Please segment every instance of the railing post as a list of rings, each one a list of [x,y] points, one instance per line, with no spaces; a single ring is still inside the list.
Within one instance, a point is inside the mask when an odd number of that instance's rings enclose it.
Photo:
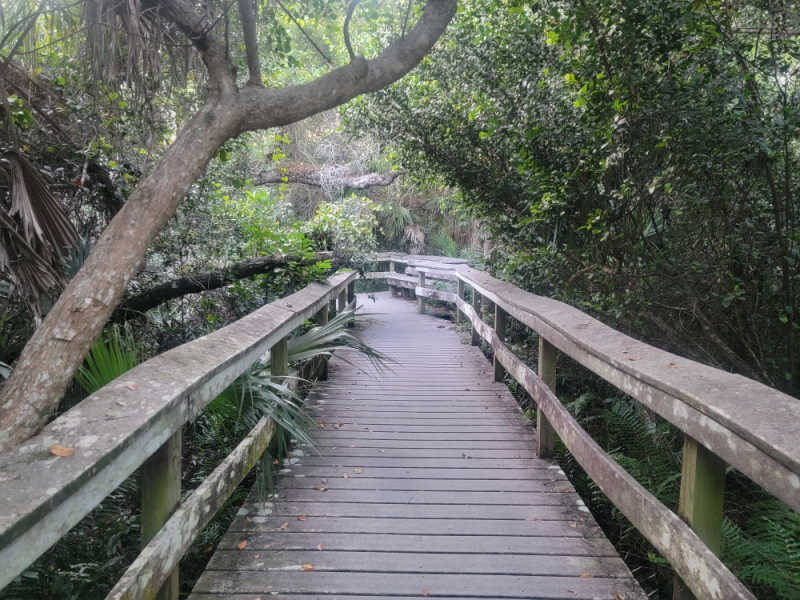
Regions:
[[[329,321],[329,309],[330,305],[326,302],[322,308],[315,314],[314,319],[318,325],[326,325]],[[319,377],[322,380],[327,380],[328,376],[328,363],[326,358],[322,357],[317,357],[324,362]]]
[[[499,305],[495,303],[494,328],[500,342],[504,342],[506,323],[506,313]],[[498,359],[496,349],[493,350],[494,381],[503,381],[505,374],[505,370]]]
[[[394,261],[390,260],[388,264],[388,268],[390,273],[395,273],[396,271],[396,266]],[[396,286],[389,284],[390,289],[391,293],[392,296],[396,296],[398,291]]]
[[[354,304],[355,298],[355,281],[350,281],[347,286],[347,299],[348,305]]]
[[[538,367],[538,375],[551,391],[556,395],[556,369],[557,349],[540,335],[539,340]],[[556,436],[555,432],[540,407],[537,407],[537,456],[544,458],[552,456]]]
[[[481,296],[473,286],[473,307],[477,316],[480,321],[482,313],[481,306]],[[474,323],[472,327],[471,344],[475,346],[479,345],[481,337]]]
[[[723,508],[726,463],[688,435],[684,435],[681,483],[678,513],[689,525],[714,554],[719,555],[721,548]],[[688,600],[694,597],[679,577],[675,574],[673,588],[673,600]]]
[[[338,314],[346,310],[347,302],[347,289],[342,289],[338,296]]]
[[[417,312],[421,314],[424,313],[424,297],[418,294],[417,299]],[[418,274],[418,284],[420,288],[424,288],[426,284],[426,277],[424,272],[420,271]]]
[[[457,294],[459,298],[464,299],[465,297],[465,284],[460,278],[457,283]],[[459,324],[462,318],[462,314],[457,304],[456,306],[456,323]]]
[[[140,532],[142,548],[156,535],[178,506],[180,501],[182,442],[182,433],[179,428],[143,465],[141,471],[141,527]],[[175,568],[157,594],[146,596],[147,600],[177,600],[179,595],[179,570]]]
[[[272,346],[270,352],[270,358],[271,374],[276,377],[284,377],[288,375],[288,351],[287,338],[284,337]]]

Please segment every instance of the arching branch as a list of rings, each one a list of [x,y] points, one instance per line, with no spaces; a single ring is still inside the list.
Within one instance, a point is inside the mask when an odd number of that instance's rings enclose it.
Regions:
[[[271,169],[258,175],[252,182],[256,185],[265,185],[286,183],[303,184],[316,187],[335,188],[346,188],[362,190],[374,187],[387,186],[394,182],[401,173],[397,172],[382,173],[370,173],[362,175],[355,174],[350,165],[338,165],[319,167],[315,167],[306,163],[290,163],[280,167]]]

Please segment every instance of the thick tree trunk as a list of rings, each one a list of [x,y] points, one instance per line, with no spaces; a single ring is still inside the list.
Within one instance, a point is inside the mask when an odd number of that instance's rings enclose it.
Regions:
[[[372,60],[356,57],[347,65],[334,70],[309,83],[271,90],[252,83],[236,90],[231,66],[227,60],[224,48],[213,35],[213,23],[188,0],[152,0],[162,16],[173,21],[200,52],[209,74],[208,102],[182,129],[177,139],[156,165],[152,173],[141,182],[101,236],[84,265],[72,280],[24,349],[0,397],[0,451],[10,448],[35,434],[48,420],[80,364],[119,302],[128,282],[136,273],[152,239],[172,215],[191,185],[203,172],[211,156],[227,140],[243,132],[285,125],[339,105],[360,94],[377,90],[397,80],[418,64],[443,32],[456,10],[458,0],[428,0],[420,20],[411,31],[391,44],[382,54]]]
[[[235,133],[235,123],[226,112],[207,106],[189,121],[178,138],[158,163],[153,171],[137,188],[103,233],[79,272],[69,283],[52,309],[26,346],[4,388],[0,414],[0,448],[7,448],[32,436],[48,419],[89,349],[118,303],[128,282],[138,271],[146,250],[152,239],[174,213],[178,204],[194,181],[202,175],[207,163],[221,144]]]
[[[155,307],[169,300],[189,294],[208,291],[220,288],[242,279],[255,275],[267,273],[278,267],[291,265],[304,266],[332,258],[333,252],[321,252],[308,259],[288,256],[264,256],[233,264],[221,270],[206,272],[200,272],[168,281],[124,300],[115,311],[113,319],[118,322],[134,318]]]

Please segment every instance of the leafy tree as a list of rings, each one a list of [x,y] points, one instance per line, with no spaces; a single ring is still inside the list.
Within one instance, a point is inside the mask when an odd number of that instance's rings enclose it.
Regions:
[[[779,2],[689,3],[676,0],[508,3],[473,0],[463,3],[454,24],[435,52],[409,78],[374,96],[351,103],[346,114],[352,129],[376,132],[394,151],[405,169],[460,189],[461,203],[486,224],[504,251],[496,254],[495,269],[532,290],[561,296],[681,353],[765,381],[791,392],[796,391],[800,359],[797,355],[800,259],[797,167],[800,148],[800,44],[797,7]]]
[[[159,155],[94,246],[80,271],[74,276],[24,350],[3,390],[0,424],[0,448],[8,448],[30,436],[42,426],[124,292],[126,284],[137,272],[150,242],[175,211],[179,203],[206,168],[209,161],[226,141],[248,131],[284,125],[333,107],[360,94],[375,91],[405,75],[424,57],[447,26],[456,8],[456,0],[430,0],[414,26],[394,33],[394,41],[369,60],[355,54],[347,26],[343,31],[348,53],[346,64],[300,84],[274,88],[274,75],[263,76],[254,15],[249,2],[239,2],[242,41],[246,51],[247,81],[238,80],[221,22],[229,25],[228,4],[203,10],[184,0],[162,0],[111,6],[89,0],[86,5],[91,25],[85,47],[94,51],[96,76],[104,75],[139,93],[137,97],[148,103],[161,65],[153,63],[159,55],[159,42],[186,39],[205,68],[203,84],[196,80],[187,85],[192,107],[187,118],[179,115],[174,141]],[[286,30],[279,24],[261,40],[268,46],[287,50]],[[326,3],[317,2],[305,8],[309,12],[326,10]],[[28,20],[35,23],[47,5],[43,4]],[[126,25],[118,37],[112,20]],[[108,52],[104,33],[110,31],[112,52]],[[292,62],[291,52],[283,53],[287,65]],[[171,44],[171,57],[181,44]],[[117,69],[123,54],[125,69]],[[151,42],[145,52],[142,41]]]

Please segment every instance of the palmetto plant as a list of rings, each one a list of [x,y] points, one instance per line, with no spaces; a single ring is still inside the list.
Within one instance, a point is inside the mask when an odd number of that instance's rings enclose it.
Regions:
[[[79,385],[88,393],[93,393],[102,387],[138,364],[142,358],[142,352],[130,331],[120,326],[114,325],[109,328],[106,334],[97,340],[91,349],[83,365],[76,374],[75,378]]]

